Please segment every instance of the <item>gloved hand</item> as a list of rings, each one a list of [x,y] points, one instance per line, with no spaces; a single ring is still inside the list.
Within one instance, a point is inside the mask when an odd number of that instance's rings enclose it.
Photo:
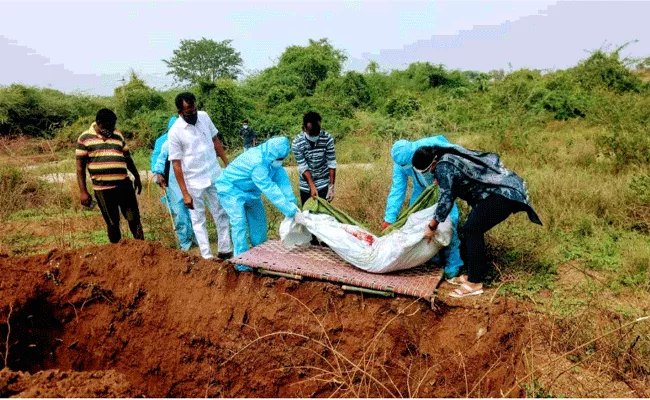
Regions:
[[[327,191],[326,199],[328,202],[332,202],[334,197],[335,192],[335,188],[334,184],[330,184],[328,188],[328,193]]]
[[[392,224],[386,221],[384,221],[381,226],[382,228],[382,230],[384,230],[391,226]]]
[[[306,220],[302,212],[298,211],[294,214],[294,218],[293,216],[295,222],[302,225],[306,225]]]

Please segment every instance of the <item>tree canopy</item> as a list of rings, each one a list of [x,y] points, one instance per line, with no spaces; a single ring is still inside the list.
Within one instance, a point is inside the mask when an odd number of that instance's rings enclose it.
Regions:
[[[177,82],[181,83],[185,83],[193,85],[202,82],[213,82],[219,79],[236,79],[241,73],[241,69],[243,61],[239,53],[231,46],[232,40],[226,40],[219,42],[209,39],[203,38],[199,40],[181,40],[180,47],[173,51],[173,57],[169,60],[163,60],[167,65],[170,70],[167,74],[173,75]]]

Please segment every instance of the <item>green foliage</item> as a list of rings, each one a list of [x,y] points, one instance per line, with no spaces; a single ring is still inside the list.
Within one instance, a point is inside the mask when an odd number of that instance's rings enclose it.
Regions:
[[[209,39],[203,38],[199,40],[181,40],[180,47],[173,51],[173,57],[169,60],[163,60],[170,69],[167,75],[173,75],[178,83],[186,83],[194,85],[198,84],[202,81],[207,82],[211,82],[221,79],[236,79],[241,73],[241,66],[244,64],[240,54],[231,46],[232,40],[226,40],[219,42]]]
[[[245,111],[248,108],[246,99],[242,97],[239,87],[231,80],[226,79],[222,79],[212,83],[204,83],[200,84],[197,98],[199,108],[207,112],[219,131],[226,145],[232,145],[240,140],[237,133],[241,125],[242,120],[247,117]]]
[[[644,174],[633,176],[630,182],[629,187],[632,192],[641,204],[644,204],[650,206],[650,175]]]
[[[13,212],[23,209],[42,206],[50,193],[49,187],[44,183],[33,176],[20,169],[2,165],[0,165],[0,221],[5,221]]]
[[[372,100],[370,87],[363,74],[353,71],[347,72],[343,77],[333,77],[329,78],[318,85],[317,93],[331,98],[338,103],[344,102],[348,105],[355,108],[365,108],[371,105]]]
[[[118,128],[129,142],[129,147],[134,148],[143,147],[152,149],[156,139],[162,134],[167,131],[167,126],[169,119],[174,113],[168,111],[158,110],[156,111],[143,111],[135,115],[133,118],[122,121],[118,121]]]
[[[399,91],[389,99],[386,105],[385,110],[389,116],[397,118],[402,118],[411,116],[420,109],[420,104],[415,95],[405,91]]]
[[[591,120],[604,128],[605,132],[598,139],[597,143],[600,151],[613,159],[618,169],[631,165],[647,165],[650,161],[650,124],[650,97],[632,93],[627,93],[620,95],[609,92],[602,92],[594,101]]]
[[[144,81],[137,76],[135,72],[131,72],[130,81],[124,85],[116,88],[114,92],[116,101],[116,112],[119,119],[128,119],[133,118],[136,114],[156,110],[163,110],[167,108],[164,98],[155,90],[147,86]]]
[[[51,137],[56,130],[74,122],[79,118],[87,116],[94,116],[99,109],[110,105],[109,99],[80,95],[68,95],[52,89],[42,89],[15,84],[5,88],[0,88],[0,135],[15,134],[24,134],[32,136]]]
[[[307,95],[312,95],[318,83],[330,77],[335,77],[340,75],[343,62],[347,59],[343,52],[334,48],[327,39],[321,39],[317,41],[310,39],[308,46],[291,46],[286,49],[280,57],[278,64],[278,70],[283,74],[294,75],[300,78],[299,89],[302,94]]]
[[[395,79],[402,82],[405,86],[412,90],[418,91],[422,91],[433,88],[446,88],[451,89],[469,85],[469,80],[465,74],[457,70],[450,71],[445,69],[443,65],[433,65],[428,62],[416,62],[409,65],[407,69],[403,71],[393,71],[391,75]]]
[[[631,72],[628,65],[632,60],[624,59],[620,59],[620,53],[629,43],[610,51],[601,49],[597,50],[588,58],[580,62],[574,69],[575,75],[582,88],[589,91],[599,89],[610,89],[619,93],[628,92],[638,92],[642,90],[644,86],[640,78]]]

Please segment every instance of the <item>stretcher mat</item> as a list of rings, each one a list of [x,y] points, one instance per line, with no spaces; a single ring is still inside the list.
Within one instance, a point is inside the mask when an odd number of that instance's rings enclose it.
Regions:
[[[423,266],[408,270],[385,274],[375,274],[363,271],[347,263],[329,248],[317,246],[311,246],[307,248],[300,248],[286,249],[279,240],[270,240],[230,260],[230,262],[256,268],[317,279],[354,286],[431,300],[443,276],[443,270],[435,266]]]

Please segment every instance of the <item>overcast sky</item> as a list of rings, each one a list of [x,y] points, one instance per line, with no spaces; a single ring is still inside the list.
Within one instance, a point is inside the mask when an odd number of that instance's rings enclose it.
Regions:
[[[292,45],[306,45],[309,39],[329,38],[334,46],[345,51],[349,58],[346,68],[362,70],[370,60],[375,60],[386,70],[402,68],[414,61],[427,61],[444,64],[451,68],[483,70],[529,67],[542,69],[570,67],[606,42],[618,45],[637,38],[639,42],[626,49],[625,55],[650,56],[650,29],[645,27],[650,10],[650,2],[484,1],[298,1],[201,1],[197,2],[53,1],[32,2],[23,0],[19,2],[0,1],[0,85],[17,83],[97,94],[110,94],[132,67],[154,87],[167,88],[173,83],[162,60],[169,58],[182,39],[231,39],[244,60],[244,68],[249,73],[271,66],[286,47]]]

